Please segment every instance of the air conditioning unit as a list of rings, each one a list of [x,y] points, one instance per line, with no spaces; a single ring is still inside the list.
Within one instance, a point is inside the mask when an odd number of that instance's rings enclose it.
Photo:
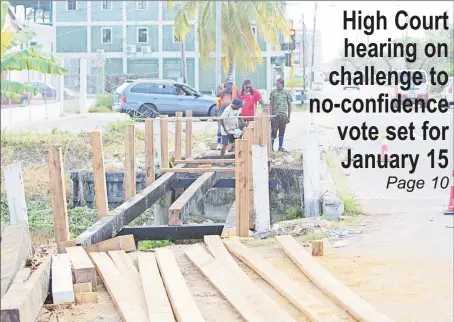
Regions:
[[[105,50],[103,49],[97,49],[97,54],[99,55],[103,55],[105,52]]]
[[[126,48],[126,53],[130,54],[132,53],[136,53],[136,46],[134,45],[127,45]]]
[[[152,51],[150,46],[142,46],[141,49],[141,53],[146,54],[151,53]]]

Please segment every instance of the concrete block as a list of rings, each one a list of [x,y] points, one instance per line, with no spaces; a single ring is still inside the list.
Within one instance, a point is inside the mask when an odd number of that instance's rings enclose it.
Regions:
[[[344,204],[342,200],[340,198],[333,194],[329,193],[325,193],[322,197],[322,211],[323,215],[325,215],[328,220],[339,220],[341,215],[344,213]]]
[[[75,301],[74,296],[73,281],[72,277],[71,264],[70,258],[68,254],[61,254],[57,255],[53,255],[52,260],[52,286],[53,304],[59,304],[66,303]]]

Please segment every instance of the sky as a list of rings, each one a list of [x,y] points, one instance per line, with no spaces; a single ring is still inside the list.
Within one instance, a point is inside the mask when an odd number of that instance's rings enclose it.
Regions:
[[[322,35],[322,50],[324,63],[338,57],[339,49],[343,48],[344,44],[344,38],[347,37],[354,42],[362,38],[365,42],[366,36],[363,31],[357,30],[343,30],[343,10],[347,10],[351,16],[351,10],[362,10],[362,15],[375,15],[378,9],[382,15],[387,16],[387,30],[376,31],[373,35],[369,36],[369,42],[386,42],[388,38],[396,38],[401,37],[403,32],[399,30],[395,27],[394,20],[395,14],[400,10],[406,10],[410,17],[416,15],[420,17],[424,15],[441,15],[448,10],[449,23],[453,23],[453,14],[454,6],[453,1],[318,1],[317,7],[316,24],[316,29],[319,29]],[[307,29],[313,29],[313,22],[315,1],[288,1],[287,17],[294,20],[294,26],[301,26],[302,15],[304,14],[304,18]],[[408,30],[408,36],[413,37],[421,37],[425,31]],[[453,34],[454,30],[450,30]]]

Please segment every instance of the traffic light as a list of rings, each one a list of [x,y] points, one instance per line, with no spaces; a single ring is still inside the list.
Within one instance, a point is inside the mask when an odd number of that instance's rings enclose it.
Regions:
[[[295,50],[296,46],[296,30],[294,29],[290,29],[290,35],[291,41],[289,45],[289,50]]]

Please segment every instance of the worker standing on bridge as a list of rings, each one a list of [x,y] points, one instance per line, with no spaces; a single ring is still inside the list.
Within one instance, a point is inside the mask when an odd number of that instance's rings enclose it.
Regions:
[[[220,125],[221,123],[222,145],[220,156],[221,159],[223,159],[225,155],[228,145],[233,144],[235,140],[240,138],[242,134],[240,127],[244,127],[244,123],[240,115],[240,110],[243,106],[243,101],[239,98],[235,98],[232,103],[225,107],[221,116]]]
[[[233,102],[233,101],[238,95],[236,86],[234,84],[234,77],[228,76],[224,83],[220,84],[217,91],[217,95],[218,99],[216,108],[218,117],[222,114],[225,108]],[[222,140],[221,131],[221,124],[218,120],[218,134],[217,132],[218,140],[218,149],[222,148],[221,147],[221,138]]]
[[[276,89],[272,90],[270,94],[270,108],[271,106],[270,115],[274,116],[271,121],[272,131],[271,135],[272,143],[271,142],[272,151],[274,151],[274,142],[279,131],[279,151],[284,153],[283,145],[284,137],[286,126],[290,121],[291,111],[291,104],[293,100],[290,92],[284,89],[284,79],[280,78],[276,82]]]

